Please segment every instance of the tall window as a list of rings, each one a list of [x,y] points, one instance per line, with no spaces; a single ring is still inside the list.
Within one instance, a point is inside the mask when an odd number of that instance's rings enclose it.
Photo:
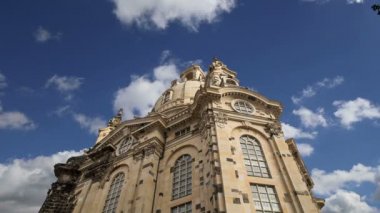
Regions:
[[[173,176],[173,184],[172,197],[173,199],[177,199],[191,194],[192,192],[192,160],[190,155],[182,155],[176,162],[174,167]]]
[[[123,175],[125,174],[121,172],[117,174],[113,180],[108,193],[103,211],[103,213],[115,213],[120,195],[121,190],[123,185],[125,175]]]
[[[259,185],[253,184],[252,186],[251,184],[251,189],[253,196],[255,206],[256,210],[257,213],[276,213],[281,212],[279,202],[277,197],[276,192],[273,186]]]
[[[265,158],[261,147],[258,141],[253,137],[246,135],[242,135],[244,136],[240,137],[240,142],[244,158],[244,162],[249,176],[253,176],[260,177],[269,178],[270,176]]]
[[[171,209],[171,213],[191,213],[192,211],[192,203],[190,202],[176,206],[172,208]]]
[[[129,136],[128,138],[124,139],[124,140],[121,145],[119,149],[119,154],[121,154],[127,152],[131,146],[134,140],[133,137]]]
[[[252,114],[254,112],[254,108],[249,102],[242,100],[234,100],[232,105],[234,109],[238,112],[248,114]]]

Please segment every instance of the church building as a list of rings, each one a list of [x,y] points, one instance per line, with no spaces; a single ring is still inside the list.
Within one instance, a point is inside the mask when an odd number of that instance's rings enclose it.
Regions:
[[[318,213],[324,204],[324,200],[314,197],[312,192],[313,182],[302,159],[293,139],[285,140],[281,127],[280,116],[283,109],[281,104],[245,87],[240,85],[236,72],[230,69],[218,59],[214,59],[206,74],[199,65],[193,65],[182,72],[179,79],[172,82],[170,87],[159,97],[151,112],[144,117],[122,121],[122,109],[109,122],[107,127],[99,129],[99,134],[94,146],[80,156],[72,157],[64,164],[56,164],[53,169],[58,180],[51,185],[40,211],[44,213],[203,213]]]

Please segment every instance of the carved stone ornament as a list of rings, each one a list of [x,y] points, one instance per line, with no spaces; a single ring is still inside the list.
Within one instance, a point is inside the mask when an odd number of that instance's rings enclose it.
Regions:
[[[75,188],[77,184],[79,177],[82,173],[78,170],[80,165],[86,160],[86,156],[78,156],[76,157],[72,157],[68,160],[66,164],[61,163],[54,165],[54,172],[58,180],[52,184],[48,192],[47,197],[44,202],[39,212],[42,213],[48,212],[52,212],[71,213],[74,208],[76,203]]]
[[[210,66],[210,70],[212,70],[220,68],[225,67],[225,66],[222,61],[217,58],[214,58],[212,64]]]
[[[269,137],[277,136],[281,135],[283,133],[281,127],[279,123],[270,123],[266,124],[266,126],[265,131],[271,136]]]
[[[123,113],[123,109],[122,108],[120,109],[119,110],[116,116],[113,117],[113,118],[109,120],[108,125],[110,127],[117,127],[121,122]]]
[[[211,78],[211,85],[214,86],[220,86],[222,82],[222,79],[220,75],[216,73],[214,73]]]
[[[227,122],[228,118],[227,118],[226,114],[219,112],[215,112],[214,115],[214,119],[215,123],[219,126],[217,127],[223,128],[226,126],[224,125],[228,123]]]
[[[91,153],[89,153],[89,158],[93,160],[93,164],[86,168],[84,172],[84,178],[88,178],[93,180],[94,182],[101,181],[106,175],[112,164],[112,160],[114,156],[114,148],[109,146],[106,146],[99,150],[97,150]]]

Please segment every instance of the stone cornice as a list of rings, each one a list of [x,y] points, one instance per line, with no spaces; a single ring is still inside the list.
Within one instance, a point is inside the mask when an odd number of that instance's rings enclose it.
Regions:
[[[300,169],[300,171],[303,177],[304,178],[308,188],[310,190],[313,188],[314,184],[310,176],[306,166],[304,162],[299,153],[295,140],[292,137],[291,139],[287,139],[286,142],[288,145],[290,151],[294,157]]]

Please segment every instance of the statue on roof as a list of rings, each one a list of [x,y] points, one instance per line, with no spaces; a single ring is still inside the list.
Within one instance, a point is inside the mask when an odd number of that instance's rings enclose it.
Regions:
[[[121,109],[123,108],[119,109],[118,113],[111,119],[110,119],[108,123],[108,127],[114,127],[118,126],[121,122],[123,113],[123,109]]]
[[[221,60],[215,57],[214,57],[212,62],[210,66],[210,71],[214,70],[215,69],[225,67],[225,66]]]

